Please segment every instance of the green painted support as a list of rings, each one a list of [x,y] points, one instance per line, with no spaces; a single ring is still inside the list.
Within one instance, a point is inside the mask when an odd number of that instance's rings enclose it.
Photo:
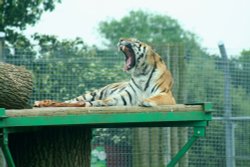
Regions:
[[[5,128],[3,128],[0,134],[1,135],[0,139],[1,143],[1,147],[7,163],[8,165],[8,167],[15,167],[15,164],[10,151],[9,149],[8,142],[8,130]],[[6,111],[2,108],[0,108],[0,112],[1,116],[4,116],[2,117],[0,117],[0,119],[3,119],[4,118],[5,112]]]
[[[147,108],[139,107],[110,107],[88,108],[40,108],[25,110],[5,110],[0,108],[0,113],[1,145],[7,162],[9,167],[15,167],[8,145],[8,134],[25,131],[33,131],[44,126],[62,126],[83,125],[89,127],[97,128],[110,127],[114,128],[123,127],[194,127],[194,134],[181,149],[172,159],[166,167],[174,167],[195,142],[200,137],[205,137],[205,129],[208,125],[208,122],[212,119],[211,115],[212,107],[212,103],[198,103],[200,104],[186,105],[179,105]]]
[[[200,137],[204,137],[205,135],[205,127],[194,127],[194,134],[192,136],[187,142],[179,151],[171,160],[168,164],[167,167],[174,167],[178,162],[185,154],[197,140]]]
[[[192,126],[190,127],[201,125],[199,126],[206,125],[204,121],[206,118],[202,112],[197,112],[178,112],[177,113],[171,112],[163,113],[165,112],[138,113],[133,113],[111,114],[107,115],[103,114],[76,115],[58,116],[46,116],[24,117],[9,117],[0,122],[0,128],[6,127],[27,127],[44,126],[67,125],[81,125],[81,124],[95,127],[105,127],[130,126],[134,127],[135,125],[140,126],[149,126],[147,127],[153,126],[157,127],[164,126],[166,127],[171,126],[175,126],[175,127],[179,125],[183,126],[181,122],[183,122],[185,126]]]

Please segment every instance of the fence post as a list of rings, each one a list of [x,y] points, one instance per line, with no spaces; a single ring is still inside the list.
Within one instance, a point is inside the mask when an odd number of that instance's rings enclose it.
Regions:
[[[4,45],[5,33],[0,31],[0,62],[3,62],[4,60]],[[3,165],[1,166],[6,167],[6,163],[5,159],[3,155],[2,148],[0,148],[0,165]]]
[[[176,48],[176,46],[172,44],[169,48],[170,49],[169,60],[170,66],[170,70],[172,74],[172,78],[173,76],[175,80],[174,94],[178,94],[178,90],[177,89],[179,85],[178,78],[179,80],[178,71],[178,48]],[[173,127],[170,129],[171,151],[171,156],[177,154],[179,150],[179,142],[178,133],[178,129],[177,127]],[[179,167],[179,163],[175,165],[175,167]],[[177,97],[174,98],[178,98],[178,95]],[[177,99],[176,99],[177,101],[179,100]]]
[[[4,59],[4,45],[5,33],[0,31],[0,63],[2,61],[3,63]]]
[[[178,96],[176,100],[180,103],[184,104],[185,102],[185,73],[186,69],[185,58],[185,49],[183,44],[179,44],[178,47],[178,81]],[[179,128],[179,147],[181,148],[185,145],[188,140],[188,128],[186,127],[183,127]],[[188,167],[188,153],[187,153],[180,159],[179,166],[182,167]]]
[[[231,82],[230,75],[229,64],[227,55],[225,47],[223,43],[221,43],[218,45],[222,59],[223,62],[222,62],[224,73],[224,108],[225,128],[225,139],[226,147],[225,145],[226,153],[226,166],[229,167],[235,167],[235,159],[234,154],[235,156],[234,149],[235,151],[234,146],[234,130],[232,120],[231,122],[230,118],[232,115],[232,105],[230,91]]]

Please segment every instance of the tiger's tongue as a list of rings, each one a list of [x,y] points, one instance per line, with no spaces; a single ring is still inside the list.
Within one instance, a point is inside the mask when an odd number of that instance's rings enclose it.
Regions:
[[[127,71],[129,70],[131,64],[132,58],[133,57],[129,56],[126,61],[126,62],[124,66],[124,70]]]

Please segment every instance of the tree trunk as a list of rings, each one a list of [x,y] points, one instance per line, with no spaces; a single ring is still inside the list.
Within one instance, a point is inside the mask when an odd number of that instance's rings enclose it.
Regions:
[[[182,45],[181,44],[178,48],[179,54],[178,59],[179,57],[178,63],[179,61],[178,66],[179,71],[178,80],[178,102],[181,103],[185,103],[185,95],[184,90],[185,84],[185,70],[186,72],[184,57],[185,52],[184,51],[184,46]],[[188,128],[184,127],[180,128],[179,129],[179,147],[183,147],[186,142],[187,142],[188,138]],[[188,167],[188,153],[186,153],[182,158],[179,163],[180,166],[183,167]]]
[[[179,140],[178,135],[178,128],[176,127],[171,127],[171,153],[172,159],[174,155],[175,156],[179,150],[179,145],[178,138]],[[180,166],[179,165],[178,162],[175,166],[176,167]]]
[[[24,68],[15,66],[13,65],[7,64],[0,62],[0,107],[8,109],[17,109],[28,108],[28,101],[32,92],[33,83],[32,78],[32,74]]]
[[[134,128],[131,130],[132,134],[132,167],[139,167],[141,158],[139,152],[140,154],[139,139],[139,128]]]
[[[151,132],[150,134],[151,140],[149,144],[150,150],[150,161],[151,159],[150,167],[160,167],[165,165],[163,164],[159,164],[162,162],[161,157],[163,157],[162,152],[160,152],[160,147],[162,147],[162,146],[160,142],[160,129],[162,128],[156,127],[154,128],[150,128],[150,132]]]
[[[133,167],[150,167],[150,155],[149,157],[150,152],[149,143],[150,145],[149,134],[149,128],[137,128],[133,129],[134,136],[133,134],[133,138],[134,137],[132,140],[133,144]]]
[[[178,58],[178,49],[175,45],[171,46],[170,45],[169,52],[170,70],[174,78],[174,90],[175,98],[178,104],[178,98],[179,100],[178,93],[178,89],[177,89],[179,85],[179,74],[178,63],[179,59]],[[172,129],[171,127],[171,156],[173,156],[177,154],[179,148],[178,145],[178,139],[179,141],[178,133],[178,129],[177,127],[173,127]],[[176,167],[180,166],[179,165],[177,162]]]
[[[34,132],[22,133],[11,134],[9,146],[15,163],[17,167],[90,167],[91,137],[91,129],[79,126],[73,126],[71,127],[45,127],[41,129]]]
[[[133,140],[132,138],[133,145],[132,150],[133,148],[133,167],[159,167],[164,166],[164,157],[163,152],[165,151],[162,147],[161,143],[162,139],[160,139],[161,137],[161,128],[156,127],[154,128],[137,128],[133,129]]]

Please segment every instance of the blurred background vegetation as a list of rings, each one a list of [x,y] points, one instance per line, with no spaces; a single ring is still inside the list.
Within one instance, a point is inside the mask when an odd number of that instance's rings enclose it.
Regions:
[[[219,117],[224,115],[223,105],[224,103],[224,62],[220,55],[211,54],[208,50],[201,47],[199,37],[194,33],[184,30],[178,22],[169,16],[151,13],[140,10],[136,11],[132,11],[126,16],[118,20],[112,19],[108,21],[104,21],[99,24],[99,32],[107,42],[105,49],[101,49],[94,45],[90,47],[82,38],[70,39],[60,39],[55,36],[37,33],[28,38],[21,32],[29,25],[34,25],[40,18],[43,12],[48,11],[52,11],[60,0],[36,0],[32,1],[24,0],[8,1],[0,0],[0,30],[6,34],[3,53],[0,59],[5,62],[17,65],[24,66],[33,72],[35,85],[31,101],[31,105],[34,100],[50,99],[63,101],[77,96],[85,92],[98,88],[107,84],[129,79],[129,75],[122,71],[124,60],[123,55],[117,52],[116,44],[120,37],[134,37],[153,46],[154,49],[164,58],[174,77],[175,81],[174,92],[178,103],[186,103],[203,102],[208,101],[213,103],[215,109],[214,116]],[[231,103],[233,116],[244,116],[249,117],[250,99],[250,48],[247,48],[238,55],[229,56],[229,59]],[[181,166],[225,166],[225,142],[224,121],[214,121],[208,129],[208,138],[203,140],[190,151],[189,156]],[[142,150],[133,150],[133,146],[140,143],[140,138],[132,142],[136,135],[130,135],[131,129],[98,129],[93,132],[95,136],[93,140],[93,147],[99,145],[103,145],[116,148],[114,154],[121,154],[120,157],[124,156],[122,151],[127,147],[126,157],[131,161],[136,161],[132,156],[133,153],[137,153]],[[142,144],[156,145],[158,158],[161,166],[167,160],[163,157],[171,156],[174,152],[169,151],[163,138],[174,133],[182,135],[187,133],[186,137],[178,137],[171,143],[181,146],[186,139],[188,134],[186,129],[169,132],[169,129],[162,129],[157,131],[151,129],[144,131],[149,140]],[[245,166],[250,165],[250,150],[249,131],[250,125],[249,120],[245,122],[243,121],[234,122],[236,126],[235,139],[235,158],[237,166]],[[149,136],[156,133],[160,136],[157,142],[149,143],[154,140]],[[123,166],[137,165],[127,161]],[[160,150],[160,146],[166,148],[166,150]],[[118,147],[123,149],[117,150]],[[150,149],[154,149],[152,145]]]

